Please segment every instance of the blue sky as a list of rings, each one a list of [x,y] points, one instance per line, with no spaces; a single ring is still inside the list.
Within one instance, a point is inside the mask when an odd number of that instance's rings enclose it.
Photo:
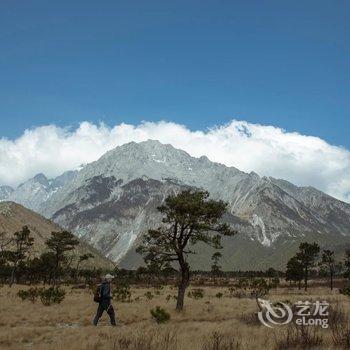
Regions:
[[[0,136],[16,138],[27,128],[53,123],[59,126],[76,126],[83,120],[94,122],[103,121],[110,125],[126,122],[136,124],[143,120],[155,121],[165,120],[184,124],[192,130],[201,129],[228,122],[234,118],[267,125],[273,125],[304,134],[318,136],[333,144],[350,147],[350,39],[350,1],[204,1],[151,1],[31,1],[1,0],[0,5]]]

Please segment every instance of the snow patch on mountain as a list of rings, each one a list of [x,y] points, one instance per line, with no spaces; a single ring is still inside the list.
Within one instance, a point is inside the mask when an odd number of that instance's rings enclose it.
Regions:
[[[253,214],[251,221],[252,225],[255,227],[259,227],[261,230],[261,236],[260,234],[256,237],[259,242],[264,246],[270,247],[273,240],[267,237],[266,230],[264,222],[262,218],[255,214]]]

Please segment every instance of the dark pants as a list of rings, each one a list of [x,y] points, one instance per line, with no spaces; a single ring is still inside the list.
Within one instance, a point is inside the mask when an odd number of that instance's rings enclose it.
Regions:
[[[104,311],[106,311],[110,318],[110,322],[112,326],[116,326],[115,313],[113,306],[111,304],[105,305],[101,303],[99,303],[99,304],[96,315],[93,321],[93,324],[96,326]]]

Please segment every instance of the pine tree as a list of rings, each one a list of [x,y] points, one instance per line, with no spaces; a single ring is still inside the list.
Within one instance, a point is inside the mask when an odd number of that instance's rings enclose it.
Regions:
[[[320,246],[316,243],[312,243],[304,242],[299,245],[299,251],[296,255],[297,258],[300,262],[303,267],[304,281],[304,285],[305,291],[307,291],[308,281],[310,269],[315,265],[318,256],[320,251]]]
[[[30,236],[30,231],[27,226],[23,226],[22,230],[14,233],[13,243],[15,247],[14,250],[9,252],[9,260],[13,264],[10,281],[10,287],[12,286],[15,280],[18,266],[26,257],[32,246],[34,242],[34,238]]]
[[[226,235],[231,236],[237,233],[224,223],[219,222],[225,212],[227,205],[221,201],[216,201],[209,199],[209,193],[205,191],[196,191],[186,190],[176,195],[167,197],[164,204],[158,208],[163,217],[163,225],[157,229],[149,230],[145,236],[142,243],[136,250],[143,255],[146,263],[155,262],[161,264],[178,262],[181,278],[178,288],[178,295],[176,308],[179,312],[183,309],[185,292],[190,280],[190,268],[188,260],[188,256],[195,253],[192,249],[198,242],[202,242],[211,246],[216,249],[221,249],[221,235]]]
[[[221,270],[221,266],[219,264],[219,260],[221,259],[222,255],[219,251],[216,251],[212,256],[211,258],[212,262],[211,271],[213,278],[214,282],[215,280],[215,278],[220,275]]]
[[[333,279],[335,268],[335,263],[334,252],[330,250],[324,250],[322,254],[322,265],[326,267],[328,269],[330,278],[330,289],[333,290]]]
[[[294,256],[289,260],[287,264],[286,275],[286,281],[290,281],[297,282],[298,284],[298,288],[300,291],[301,287],[301,282],[304,276],[302,264],[296,256]]]
[[[79,242],[74,235],[67,231],[60,232],[52,232],[50,238],[46,242],[47,247],[54,253],[55,257],[54,279],[53,280],[54,284],[56,284],[59,277],[60,271],[60,267],[61,263],[65,260],[65,253],[74,249],[79,243]]]

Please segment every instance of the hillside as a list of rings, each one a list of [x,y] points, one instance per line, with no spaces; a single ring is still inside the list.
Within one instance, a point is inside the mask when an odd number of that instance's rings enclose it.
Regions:
[[[31,231],[31,234],[34,238],[33,254],[38,255],[45,250],[46,250],[45,241],[49,238],[52,231],[58,231],[63,230],[58,225],[38,214],[14,202],[0,202],[0,232],[4,232],[8,236],[21,229],[25,225],[27,225]],[[80,245],[77,248],[76,253],[81,254],[90,253],[94,255],[94,258],[87,262],[85,266],[106,268],[112,268],[113,264],[96,250],[84,242],[81,241]]]

